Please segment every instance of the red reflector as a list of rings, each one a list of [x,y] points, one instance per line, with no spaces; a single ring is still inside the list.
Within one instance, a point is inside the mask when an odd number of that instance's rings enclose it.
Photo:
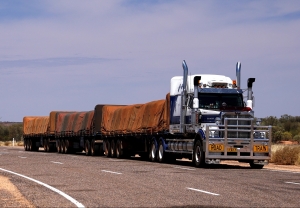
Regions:
[[[241,110],[244,111],[250,111],[253,110],[249,107],[245,107]]]

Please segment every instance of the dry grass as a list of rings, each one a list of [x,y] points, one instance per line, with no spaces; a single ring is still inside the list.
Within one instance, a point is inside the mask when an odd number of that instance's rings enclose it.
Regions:
[[[6,141],[4,142],[0,141],[0,146],[13,146],[13,142],[11,141]],[[14,145],[17,146],[23,146],[24,143],[22,141],[18,141],[17,143],[16,141]]]
[[[275,144],[277,145],[272,145],[272,147],[271,162],[272,162],[278,165],[300,165],[300,145],[293,145]]]

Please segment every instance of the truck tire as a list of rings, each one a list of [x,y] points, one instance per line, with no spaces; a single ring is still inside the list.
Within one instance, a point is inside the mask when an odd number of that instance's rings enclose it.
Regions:
[[[111,140],[110,149],[110,155],[111,157],[115,157],[116,155],[116,145],[115,140]]]
[[[98,152],[97,149],[98,151],[97,146],[95,143],[95,141],[94,138],[91,142],[91,156],[96,156]]]
[[[67,153],[65,151],[65,140],[62,139],[60,142],[61,149],[61,153],[63,154]]]
[[[116,143],[116,157],[118,158],[122,158],[123,157],[123,153],[121,140],[118,139]]]
[[[91,141],[87,140],[85,142],[85,152],[87,156],[90,156],[91,154],[91,147],[90,142]]]
[[[159,143],[158,152],[158,154],[157,159],[158,157],[158,162],[163,163],[161,162],[165,162],[166,155],[165,154],[163,143],[161,140]]]
[[[56,146],[58,154],[59,153],[61,153],[61,143],[59,139],[56,141]]]
[[[27,139],[24,139],[24,150],[27,151],[28,151],[27,148]]]
[[[196,141],[194,148],[193,156],[194,164],[196,167],[200,167],[204,166],[204,154],[202,145],[199,139],[198,141]]]
[[[265,166],[264,165],[254,164],[252,160],[251,162],[249,162],[251,169],[261,169]]]
[[[44,138],[43,141],[43,147],[45,152],[49,152],[47,150],[47,139]]]
[[[71,151],[70,147],[70,143],[68,139],[65,139],[64,142],[64,146],[65,152],[66,154],[70,153],[70,149]]]
[[[105,140],[104,145],[105,145],[104,148],[105,155],[106,157],[110,157],[110,141],[109,140]]]
[[[157,153],[156,144],[155,140],[152,140],[151,142],[149,154],[150,154],[149,157],[151,162],[152,162],[156,161],[157,157]]]
[[[28,141],[28,151],[32,151],[32,140],[31,137]]]

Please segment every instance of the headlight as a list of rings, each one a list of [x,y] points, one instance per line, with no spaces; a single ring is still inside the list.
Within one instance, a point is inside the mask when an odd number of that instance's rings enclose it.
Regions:
[[[219,137],[219,131],[215,131],[214,133],[214,137],[217,138]]]
[[[216,125],[220,125],[221,123],[221,121],[220,117],[216,117],[215,120]]]
[[[266,132],[260,132],[260,138],[262,139],[266,138],[265,133]]]
[[[256,123],[257,126],[260,126],[261,122],[261,119],[259,118],[257,118]]]
[[[254,134],[254,138],[260,138],[260,132],[255,132]]]

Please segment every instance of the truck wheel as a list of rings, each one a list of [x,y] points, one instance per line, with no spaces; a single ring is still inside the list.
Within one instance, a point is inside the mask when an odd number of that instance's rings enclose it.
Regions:
[[[94,138],[91,142],[91,156],[96,156],[97,154],[97,145],[95,145],[95,141]]]
[[[121,143],[122,145],[121,140],[117,140],[116,145],[116,157],[118,158],[122,158],[123,154],[123,151],[121,147],[123,146],[121,145]]]
[[[150,148],[150,161],[154,162],[155,161],[156,161],[157,150],[156,149],[155,140],[152,140]]]
[[[87,140],[85,142],[85,152],[87,156],[91,155],[91,149],[90,142],[91,141]]]
[[[58,154],[59,153],[61,153],[61,141],[58,139],[56,142],[56,146]]]
[[[64,154],[65,154],[65,141],[62,139],[60,142],[61,149],[61,153]]]
[[[105,147],[104,145],[105,153],[106,157],[110,157],[110,141],[109,140],[105,140],[105,145],[104,143]]]
[[[27,151],[27,139],[24,139],[24,150]]]
[[[66,139],[65,141],[64,139],[64,144],[65,152],[66,154],[70,153],[70,143],[68,139]]]
[[[116,155],[116,150],[115,152],[116,148],[115,140],[111,140],[110,151],[110,155],[111,157],[115,157]]]
[[[202,146],[200,141],[198,140],[195,145],[194,150],[194,156],[193,154],[194,158],[193,156],[194,163],[196,167],[200,167],[204,165],[204,154]]]
[[[261,169],[265,166],[264,165],[254,164],[252,160],[251,162],[249,162],[251,169]]]
[[[43,147],[45,152],[47,152],[47,139],[43,139]]]
[[[163,162],[165,161],[165,153],[162,141],[160,141],[158,151],[158,162],[162,163]]]
[[[28,144],[28,150],[31,151],[32,151],[32,139],[29,139]]]

